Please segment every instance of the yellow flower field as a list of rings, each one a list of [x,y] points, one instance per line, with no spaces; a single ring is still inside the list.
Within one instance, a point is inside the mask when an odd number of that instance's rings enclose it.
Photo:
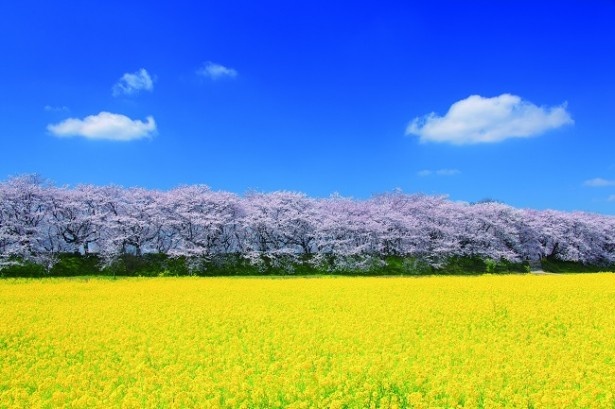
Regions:
[[[0,285],[0,408],[173,408],[207,407],[272,408],[404,408],[456,407],[615,408],[615,274],[606,273],[589,275],[392,278],[206,278],[1,280]]]

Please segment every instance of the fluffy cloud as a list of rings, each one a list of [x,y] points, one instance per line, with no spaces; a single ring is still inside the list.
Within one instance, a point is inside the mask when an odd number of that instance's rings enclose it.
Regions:
[[[615,195],[610,195],[608,199],[608,201],[615,202]]]
[[[421,142],[438,142],[449,143],[457,145],[499,142],[509,138],[522,138],[536,136],[541,134],[548,130],[557,128],[574,122],[566,109],[566,104],[554,107],[539,107],[512,94],[504,94],[491,98],[474,95],[454,103],[449,109],[446,115],[441,117],[434,113],[419,117],[411,121],[406,130],[406,135],[418,135]]]
[[[209,78],[213,80],[221,79],[225,77],[232,78],[236,77],[238,74],[236,70],[231,68],[226,67],[222,65],[210,61],[205,63],[202,67],[197,70],[197,74],[201,76]]]
[[[419,176],[424,177],[433,175],[438,176],[453,176],[457,175],[461,173],[458,169],[440,169],[438,170],[422,170],[417,173]]]
[[[615,186],[615,180],[609,180],[601,178],[593,178],[595,179],[586,180],[584,183],[585,186],[592,187],[602,187]]]
[[[153,79],[145,69],[142,68],[134,73],[125,73],[113,87],[112,90],[114,96],[138,94],[142,90],[153,92]]]
[[[148,116],[145,122],[138,120],[133,120],[126,116],[107,112],[101,112],[97,115],[88,116],[83,119],[70,118],[56,124],[51,124],[47,126],[47,130],[57,137],[83,137],[87,139],[98,140],[129,141],[149,137],[153,135],[156,131],[156,124],[152,116]]]

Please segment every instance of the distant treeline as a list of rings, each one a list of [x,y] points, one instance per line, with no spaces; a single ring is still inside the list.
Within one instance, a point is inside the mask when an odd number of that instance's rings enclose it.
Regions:
[[[0,183],[0,275],[163,274],[184,275],[352,273],[405,274],[526,271],[530,261],[542,260],[560,266],[571,263],[581,269],[607,269],[615,263],[615,217],[588,213],[522,209],[491,201],[472,204],[453,202],[442,196],[410,195],[397,192],[379,195],[367,200],[355,200],[338,196],[318,200],[296,192],[250,193],[243,196],[212,190],[205,186],[183,186],[167,191],[120,187],[83,185],[72,188],[56,187],[35,176],[26,175]]]

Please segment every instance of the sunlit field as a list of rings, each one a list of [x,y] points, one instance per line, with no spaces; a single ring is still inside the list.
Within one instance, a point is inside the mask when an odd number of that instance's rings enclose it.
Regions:
[[[391,278],[204,278],[0,280],[0,408],[110,407],[139,408],[194,407],[383,408],[476,407],[615,408],[615,275],[609,273],[588,275]]]

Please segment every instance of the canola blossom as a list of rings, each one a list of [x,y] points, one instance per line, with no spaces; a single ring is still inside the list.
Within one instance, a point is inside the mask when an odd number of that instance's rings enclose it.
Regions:
[[[0,289],[0,408],[208,408],[454,408],[459,407],[614,408],[615,400],[615,275],[607,273],[590,275],[387,278],[180,278],[1,280]]]

